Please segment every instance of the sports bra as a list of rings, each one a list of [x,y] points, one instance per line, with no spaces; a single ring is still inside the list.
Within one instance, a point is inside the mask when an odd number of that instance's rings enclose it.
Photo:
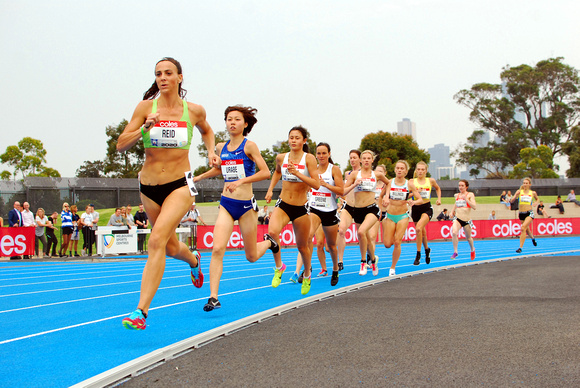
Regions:
[[[430,200],[431,192],[431,185],[430,180],[429,178],[425,178],[425,183],[421,185],[418,182],[417,178],[414,178],[413,181],[415,186],[419,192],[420,195],[423,200]]]
[[[233,151],[229,151],[227,148],[230,143],[229,139],[223,147],[220,154],[221,162],[221,170],[225,182],[230,182],[242,179],[255,174],[255,162],[250,159],[245,153],[244,149],[248,139],[244,139],[240,145]]]
[[[289,153],[286,153],[283,162],[281,169],[282,180],[290,182],[303,182],[294,175],[288,172],[288,167]],[[306,157],[307,153],[305,151],[300,161],[296,166],[297,171],[303,174],[307,177],[310,177],[308,169],[306,167]]]
[[[180,149],[189,150],[193,134],[193,126],[190,122],[188,106],[186,101],[182,99],[183,105],[183,114],[180,120],[161,120],[152,128],[146,132],[142,126],[141,130],[144,146],[146,148],[157,148]],[[156,113],[158,100],[154,98],[151,113]]]
[[[533,198],[532,193],[529,189],[527,193],[525,193],[522,191],[520,191],[519,198],[519,203],[520,205],[524,204],[532,206]]]
[[[397,185],[395,182],[395,178],[391,179],[391,183],[389,195],[389,199],[392,200],[407,200],[409,195],[408,182],[407,178],[406,180],[405,178],[405,183],[402,185]]]
[[[376,188],[377,184],[377,180],[374,171],[371,171],[371,177],[369,178],[362,178],[361,170],[359,170],[357,174],[356,180],[361,179],[361,183],[354,188],[355,193],[358,192],[367,192],[371,191],[374,192]]]
[[[336,210],[337,208],[336,194],[331,191],[325,187],[321,186],[318,190],[311,189],[310,192],[309,203],[310,207],[323,211],[329,211]],[[319,176],[328,184],[334,186],[335,182],[332,173],[333,164],[329,164],[327,170]]]

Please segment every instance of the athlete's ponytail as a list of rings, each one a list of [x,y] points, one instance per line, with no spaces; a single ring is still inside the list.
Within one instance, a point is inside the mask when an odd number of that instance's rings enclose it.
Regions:
[[[307,129],[301,126],[294,126],[289,132],[289,134],[293,131],[295,130],[300,132],[305,140],[306,140],[309,138],[309,134]],[[303,145],[303,148],[302,148],[305,153],[309,153],[309,149],[308,144],[306,141]]]
[[[150,100],[155,98],[159,93],[159,89],[155,80],[151,87],[145,92],[143,96],[143,100]],[[181,65],[178,61],[173,58],[169,57],[165,57],[159,61],[158,61],[156,65],[163,61],[167,61],[172,63],[176,66],[178,75],[182,75],[182,69]],[[181,99],[185,98],[187,91],[182,86],[182,82],[180,82],[178,86],[178,93]]]

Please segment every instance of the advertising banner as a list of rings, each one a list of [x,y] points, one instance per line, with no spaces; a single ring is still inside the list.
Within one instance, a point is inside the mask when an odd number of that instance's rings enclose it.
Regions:
[[[34,255],[35,239],[35,227],[2,227],[0,230],[0,256],[10,257],[11,256]]]

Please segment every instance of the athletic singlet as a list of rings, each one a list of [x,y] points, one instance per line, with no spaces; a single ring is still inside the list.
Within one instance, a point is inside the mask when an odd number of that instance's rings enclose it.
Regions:
[[[465,199],[458,199],[458,195],[460,194],[455,194],[455,204],[456,208],[471,208]]]
[[[403,185],[397,185],[395,182],[395,178],[391,179],[391,183],[389,195],[389,199],[392,200],[407,200],[409,195],[408,182],[406,178]]]
[[[145,132],[142,126],[141,130],[142,136],[145,148],[158,148],[181,149],[189,150],[193,133],[193,126],[190,121],[188,106],[186,101],[182,99],[183,105],[183,115],[179,121],[171,120],[161,120],[152,128],[149,131]],[[157,113],[157,99],[153,99],[152,113]]]
[[[288,167],[289,153],[287,153],[284,158],[283,163],[281,169],[282,180],[290,182],[303,182],[294,175],[288,172]],[[306,166],[306,152],[304,152],[302,157],[299,163],[295,166],[297,171],[301,173],[307,177],[310,177],[309,172]]]
[[[321,186],[318,190],[310,189],[309,206],[318,210],[326,212],[331,211],[337,209],[336,194],[331,191],[325,187]],[[326,170],[323,174],[320,174],[320,177],[329,185],[334,186],[335,183],[333,177],[332,172],[333,164],[329,164]]]
[[[361,183],[354,188],[355,193],[358,192],[367,192],[371,191],[374,192],[376,188],[377,184],[377,180],[374,171],[371,171],[371,177],[369,178],[362,178],[361,170],[359,170],[357,174],[356,180],[361,179]]]
[[[533,200],[533,198],[531,190],[528,190],[528,193],[524,193],[523,191],[520,191],[519,198],[519,204],[522,205],[530,205],[531,207]]]
[[[230,182],[242,179],[255,174],[255,162],[253,161],[244,153],[244,148],[248,139],[244,139],[238,148],[233,151],[229,151],[227,147],[231,141],[227,141],[223,147],[220,154],[221,162],[221,170],[225,182]]]
[[[413,181],[420,195],[423,200],[430,200],[431,192],[431,185],[430,180],[429,178],[425,178],[425,183],[422,185],[419,184],[417,178],[414,178]]]

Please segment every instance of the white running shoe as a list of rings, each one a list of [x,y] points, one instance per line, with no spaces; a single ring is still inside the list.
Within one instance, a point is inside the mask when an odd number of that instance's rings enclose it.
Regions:
[[[359,275],[363,276],[367,274],[367,266],[366,262],[361,262],[361,268],[359,272]]]
[[[395,276],[396,274],[395,269],[390,268],[392,269],[389,270],[389,276]]]
[[[371,265],[372,268],[372,272],[373,276],[377,276],[379,274],[379,270],[377,265],[376,262],[372,262]]]
[[[374,258],[375,256],[375,263],[378,264],[379,260],[379,256],[375,255]]]

